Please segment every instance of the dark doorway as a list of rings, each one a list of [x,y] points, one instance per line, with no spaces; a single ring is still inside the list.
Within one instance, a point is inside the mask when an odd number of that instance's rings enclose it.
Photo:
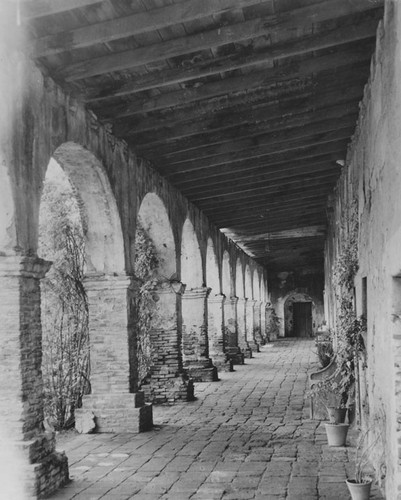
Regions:
[[[312,302],[293,302],[293,335],[296,337],[310,337],[312,334]]]

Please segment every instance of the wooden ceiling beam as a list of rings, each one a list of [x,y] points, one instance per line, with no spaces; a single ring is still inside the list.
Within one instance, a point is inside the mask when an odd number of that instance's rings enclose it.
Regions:
[[[303,138],[274,143],[265,147],[257,148],[253,151],[246,151],[245,154],[239,153],[226,155],[220,161],[201,163],[200,161],[192,163],[190,162],[184,166],[176,166],[170,167],[166,165],[163,169],[163,175],[169,180],[173,175],[180,176],[183,174],[205,169],[213,169],[218,170],[220,167],[229,166],[232,171],[235,171],[236,164],[249,163],[254,160],[259,160],[264,161],[267,167],[270,158],[280,154],[292,152],[296,155],[295,151],[314,146],[321,146],[325,144],[349,139],[354,131],[355,127],[349,127],[332,131],[310,137],[307,141]]]
[[[159,154],[164,154],[173,150],[183,150],[198,147],[207,143],[211,145],[236,139],[244,134],[251,135],[264,132],[265,127],[274,127],[281,120],[291,120],[303,113],[310,113],[309,119],[315,110],[320,110],[343,104],[349,104],[352,109],[357,109],[355,101],[360,99],[363,94],[363,87],[359,84],[351,85],[347,87],[340,85],[337,89],[311,95],[307,97],[293,98],[287,101],[270,103],[238,112],[234,110],[214,114],[204,119],[196,120],[191,123],[186,123],[170,129],[164,128],[157,131],[132,136],[132,144],[136,145],[139,153],[151,152]],[[188,138],[188,143],[182,140]]]
[[[320,73],[302,78],[295,82],[286,82],[278,87],[272,86],[261,91],[253,91],[245,95],[241,93],[229,96],[221,96],[214,99],[202,101],[179,107],[146,114],[140,117],[132,117],[113,121],[114,133],[120,136],[134,135],[150,131],[154,132],[163,129],[167,133],[172,129],[183,124],[191,125],[194,118],[198,121],[203,121],[208,118],[234,112],[238,114],[253,110],[268,103],[272,104],[280,102],[284,104],[302,98],[307,99],[312,95],[316,96],[324,93],[333,92],[344,86],[347,81],[347,88],[358,86],[363,87],[369,75],[370,61],[363,61],[356,65],[343,69],[341,81],[338,81],[338,74],[335,70],[331,72]],[[101,107],[97,112],[101,117]]]
[[[321,137],[322,142],[331,142],[333,136],[336,139],[350,137],[353,133],[355,129],[355,118],[352,114],[350,118],[346,118],[326,120],[314,123],[310,125],[287,130],[273,134],[265,134],[261,139],[250,144],[246,144],[242,149],[231,151],[201,158],[194,157],[188,155],[186,161],[182,161],[178,163],[171,163],[165,159],[165,168],[170,172],[186,172],[189,170],[215,167],[229,163],[235,163],[239,161],[262,156],[266,154],[273,154],[278,151],[287,151],[286,146],[292,141],[297,141],[302,140],[304,144],[318,144]]]
[[[311,196],[316,195],[316,188],[318,187],[320,192],[330,192],[333,188],[334,183],[331,181],[327,182],[319,180],[316,184],[314,181],[307,185],[302,187],[292,186],[290,189],[282,184],[281,188],[277,189],[276,187],[270,191],[266,189],[259,190],[255,190],[251,193],[247,192],[240,195],[231,195],[224,199],[217,198],[217,199],[200,200],[197,204],[201,210],[209,213],[209,218],[213,221],[214,217],[218,217],[220,208],[230,205],[234,207],[238,207],[243,203],[252,203],[253,200],[262,198],[269,199],[280,200],[287,196],[288,197],[296,198],[298,196]]]
[[[228,187],[231,185],[239,184],[243,185],[249,182],[256,183],[270,180],[274,181],[278,179],[287,179],[301,175],[312,174],[322,172],[328,172],[340,174],[341,168],[334,163],[324,163],[321,162],[310,165],[300,166],[292,166],[288,168],[268,168],[264,169],[263,173],[255,174],[250,173],[238,174],[233,170],[231,175],[227,175],[224,179],[222,177],[216,182],[216,178],[209,180],[206,177],[203,182],[189,183],[185,185],[179,183],[177,186],[179,190],[186,194],[191,194],[194,192],[210,191],[216,189]]]
[[[277,182],[269,181],[257,185],[251,184],[240,186],[236,185],[231,189],[217,192],[213,191],[201,195],[186,196],[195,204],[200,201],[217,199],[223,202],[234,197],[245,195],[251,196],[264,192],[266,195],[271,192],[275,192],[279,191],[284,193],[294,187],[298,188],[307,189],[318,186],[321,181],[334,183],[338,176],[336,173],[323,173],[314,176],[312,179],[308,176],[298,178],[284,182],[281,180]]]
[[[222,220],[215,216],[214,220],[219,222],[223,221],[228,221],[232,217],[233,219],[237,217],[240,218],[246,216],[251,212],[253,217],[265,218],[267,221],[271,214],[273,216],[285,206],[297,208],[301,205],[314,205],[321,204],[326,205],[325,193],[323,193],[318,195],[307,193],[302,197],[297,195],[295,196],[287,196],[272,202],[266,201],[265,197],[258,197],[255,202],[245,203],[240,206],[233,204],[219,210],[219,216]]]
[[[341,45],[375,37],[378,21],[374,19],[369,19],[358,24],[340,27],[324,33],[320,33],[276,45],[260,52],[249,54],[240,53],[199,62],[188,68],[166,68],[161,71],[156,71],[136,76],[134,81],[116,85],[112,88],[100,89],[89,89],[84,97],[84,101],[93,103],[133,94],[153,89],[176,84],[182,84],[193,80],[207,77],[221,73],[273,62],[275,60]]]
[[[133,14],[67,31],[42,37],[33,41],[31,45],[31,56],[36,57],[44,57],[97,44],[109,42],[120,39],[166,28],[181,23],[191,22],[209,16],[222,14],[233,9],[239,9],[261,3],[265,0],[201,0],[187,0],[187,1]],[[64,1],[67,5],[71,0]]]
[[[334,162],[335,160],[344,158],[348,142],[348,139],[333,142],[328,144],[315,146],[305,145],[298,150],[273,155],[268,161],[264,157],[251,161],[243,161],[235,166],[235,173],[247,171],[248,172],[255,172],[267,168],[271,168],[290,163],[295,164],[304,161],[316,159],[320,157],[332,158]],[[194,183],[206,176],[213,177],[233,172],[232,166],[229,164],[216,168],[205,168],[197,172],[169,174],[168,171],[158,168],[159,172],[165,177],[174,184],[178,184],[192,177]]]
[[[272,189],[276,187],[299,185],[301,186],[317,179],[333,179],[334,182],[338,177],[338,172],[324,170],[315,172],[312,174],[306,174],[300,173],[289,176],[274,177],[258,181],[252,181],[238,183],[234,180],[226,185],[214,188],[198,190],[194,186],[194,189],[181,191],[185,197],[193,201],[205,200],[227,195],[234,195],[261,189]]]
[[[278,221],[273,221],[269,226],[271,231],[288,230],[293,228],[294,229],[298,227],[303,226],[306,224],[315,225],[325,224],[326,222],[324,215],[323,216],[319,213],[315,214],[312,214],[308,220],[305,220],[305,216],[301,214],[298,217],[282,218]],[[262,231],[267,229],[267,227],[262,225],[258,226],[255,224],[252,225],[246,224],[244,225],[239,225],[235,227],[229,228],[233,233],[237,233],[239,235],[237,240],[232,237],[233,241],[237,241],[242,242],[240,238],[245,238],[247,233],[252,234],[253,232],[257,232]]]
[[[71,10],[105,2],[105,0],[26,0],[21,3],[21,16],[24,21],[57,14],[70,11]]]
[[[277,137],[287,137],[293,131],[304,129],[309,130],[318,123],[324,124],[329,121],[346,126],[356,123],[357,109],[357,105],[353,106],[349,104],[342,105],[316,110],[308,113],[304,113],[291,117],[286,117],[276,122],[276,126],[266,127],[267,131],[258,134],[254,133],[244,136],[238,135],[237,140],[210,145],[207,143],[200,147],[189,149],[183,151],[163,152],[163,159],[170,165],[178,164],[189,159],[193,160],[212,157],[219,155],[242,151],[251,147],[257,147],[266,143],[272,136]]]
[[[260,217],[260,221],[262,224],[263,220],[268,226],[270,220],[278,216],[283,217],[287,215],[297,215],[302,210],[308,211],[309,210],[319,210],[324,212],[325,203],[323,202],[313,204],[300,203],[292,208],[283,208],[276,211],[267,217],[265,218]],[[252,215],[243,215],[241,218],[240,216],[228,218],[224,220],[224,224],[234,227],[236,224],[243,223],[251,223],[255,221],[255,220],[259,220],[256,210]],[[220,225],[222,223],[218,220],[214,222]]]
[[[319,195],[315,192],[293,193],[274,195],[270,195],[267,199],[264,194],[256,196],[247,202],[243,201],[240,205],[235,201],[226,203],[224,206],[216,207],[214,205],[208,208],[206,204],[202,204],[202,210],[209,218],[218,221],[220,216],[224,220],[228,220],[229,217],[233,215],[240,214],[253,209],[259,213],[264,214],[274,213],[274,210],[286,204],[295,204],[306,202],[313,202],[317,200],[326,199],[329,191],[332,189],[332,185],[331,185],[325,189],[319,190]]]
[[[270,36],[281,33],[285,30],[298,29],[304,26],[310,26],[315,23],[363,12],[381,7],[383,0],[338,0],[334,2],[330,0],[325,0],[320,3],[298,8],[290,11],[227,26],[201,33],[167,41],[131,50],[113,53],[109,55],[84,60],[63,66],[58,73],[58,77],[63,78],[67,81],[73,81],[103,74],[132,68],[198,51],[214,48],[255,38],[261,36]]]
[[[252,72],[248,74],[224,79],[215,82],[207,83],[198,87],[166,93],[153,97],[148,96],[131,102],[102,108],[102,116],[107,119],[119,119],[131,116],[184,105],[206,99],[210,99],[218,96],[264,88],[285,81],[301,78],[312,74],[353,65],[371,58],[364,47],[317,57],[312,57],[285,65]]]

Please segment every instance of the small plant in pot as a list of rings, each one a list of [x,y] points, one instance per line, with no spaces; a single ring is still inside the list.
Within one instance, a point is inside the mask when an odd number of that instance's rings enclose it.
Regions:
[[[371,487],[373,481],[372,472],[369,466],[369,462],[368,457],[369,451],[375,444],[380,436],[380,432],[369,446],[365,447],[365,442],[369,432],[367,429],[360,437],[357,444],[355,456],[355,478],[345,480],[353,500],[365,500],[369,499]]]
[[[348,398],[348,392],[344,390],[344,386],[341,382],[337,382],[336,377],[332,377],[319,381],[313,385],[309,393],[310,396],[321,402],[326,409],[329,421],[325,426],[329,446],[345,446],[349,425],[345,421],[347,409],[346,405]]]

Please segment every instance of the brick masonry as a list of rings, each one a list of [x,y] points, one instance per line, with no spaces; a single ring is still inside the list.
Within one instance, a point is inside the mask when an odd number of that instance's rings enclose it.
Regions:
[[[56,452],[54,436],[44,432],[42,424],[43,418],[43,385],[41,371],[42,352],[40,306],[40,281],[50,267],[50,263],[36,258],[0,257],[0,333],[0,377],[4,382],[0,387],[0,426],[7,439],[11,437],[10,449],[14,448],[21,460],[16,462],[16,466],[20,468],[19,476],[27,496],[40,498],[52,492],[68,481],[68,463],[66,455]]]

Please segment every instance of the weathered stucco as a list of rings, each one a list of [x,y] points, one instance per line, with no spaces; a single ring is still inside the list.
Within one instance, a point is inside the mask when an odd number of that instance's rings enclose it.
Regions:
[[[369,450],[378,478],[385,487],[386,498],[401,499],[401,288],[399,283],[401,274],[401,170],[400,166],[401,152],[401,3],[391,0],[385,2],[385,15],[383,23],[379,27],[377,48],[371,65],[371,78],[366,88],[357,130],[349,150],[345,168],[332,204],[333,210],[332,224],[326,247],[326,294],[330,326],[335,327],[335,302],[332,285],[332,266],[339,251],[343,247],[347,232],[337,221],[346,220],[345,214],[351,210],[352,200],[357,198],[359,226],[359,270],[355,280],[357,315],[366,311],[363,305],[363,278],[366,278],[367,302],[367,366],[361,381],[362,388],[361,415],[363,427],[371,430],[371,440],[375,444]]]

